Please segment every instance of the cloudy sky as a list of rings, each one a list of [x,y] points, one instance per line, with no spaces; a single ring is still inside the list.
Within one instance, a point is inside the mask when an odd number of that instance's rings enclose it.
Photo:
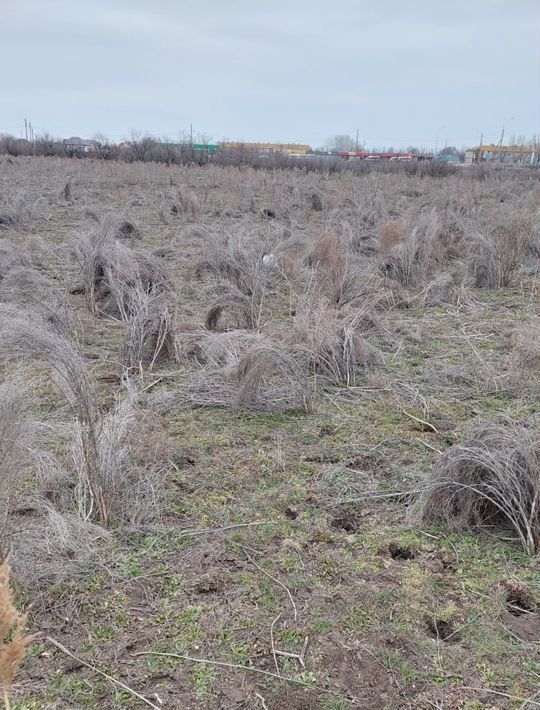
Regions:
[[[38,132],[89,137],[99,131],[118,141],[135,130],[175,138],[193,123],[193,131],[215,139],[302,141],[318,147],[331,135],[358,132],[370,147],[443,144],[468,145],[477,143],[482,132],[486,141],[498,141],[504,124],[507,136],[540,134],[540,2],[534,0],[189,0],[0,0],[1,17],[0,38],[0,131],[20,135],[27,116]]]

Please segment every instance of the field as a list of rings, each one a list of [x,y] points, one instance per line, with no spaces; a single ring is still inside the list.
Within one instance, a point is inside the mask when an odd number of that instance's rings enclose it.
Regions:
[[[10,692],[12,710],[52,708],[142,708],[288,710],[515,708],[540,708],[540,511],[539,379],[540,363],[540,180],[530,171],[474,170],[439,176],[373,169],[361,174],[214,166],[194,167],[0,156],[0,358],[4,383],[0,385],[0,549],[9,554],[17,605],[29,608],[28,630],[40,635],[32,641]]]

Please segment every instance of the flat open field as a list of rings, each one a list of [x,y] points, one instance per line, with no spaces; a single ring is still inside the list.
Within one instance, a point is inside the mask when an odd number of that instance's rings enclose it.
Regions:
[[[540,707],[540,536],[539,368],[540,181],[531,171],[461,171],[446,178],[371,171],[364,174],[127,164],[99,161],[0,157],[0,356],[4,380],[0,400],[0,544],[11,553],[12,578],[19,605],[31,605],[28,628],[41,634],[30,646],[10,694],[12,710],[55,708],[141,708],[233,710],[455,709]],[[489,487],[470,501],[496,468],[506,492]],[[524,490],[517,504],[512,473]]]

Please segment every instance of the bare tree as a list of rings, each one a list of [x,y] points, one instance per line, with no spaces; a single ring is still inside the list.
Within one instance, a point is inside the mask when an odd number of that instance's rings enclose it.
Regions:
[[[328,139],[327,144],[327,150],[344,151],[348,151],[361,150],[363,147],[359,142],[358,145],[356,139],[346,134],[337,134]]]
[[[109,140],[103,133],[98,132],[94,135],[93,139],[97,142],[96,147],[96,153],[102,160],[115,160],[118,156],[118,145],[111,142]]]

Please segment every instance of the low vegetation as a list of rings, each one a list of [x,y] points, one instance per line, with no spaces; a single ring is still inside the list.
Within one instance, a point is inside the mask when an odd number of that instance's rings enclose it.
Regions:
[[[147,145],[138,162],[76,161],[56,157],[0,156],[0,561],[0,678],[5,704],[23,710],[45,707],[316,708],[535,707],[540,669],[535,653],[540,637],[538,556],[540,552],[539,344],[540,186],[537,174],[526,169],[441,170],[404,166],[348,168],[312,163],[304,170],[285,164],[184,165],[148,162],[155,146]],[[22,607],[32,602],[28,619],[14,607],[13,589]],[[25,636],[25,624],[45,636]]]

